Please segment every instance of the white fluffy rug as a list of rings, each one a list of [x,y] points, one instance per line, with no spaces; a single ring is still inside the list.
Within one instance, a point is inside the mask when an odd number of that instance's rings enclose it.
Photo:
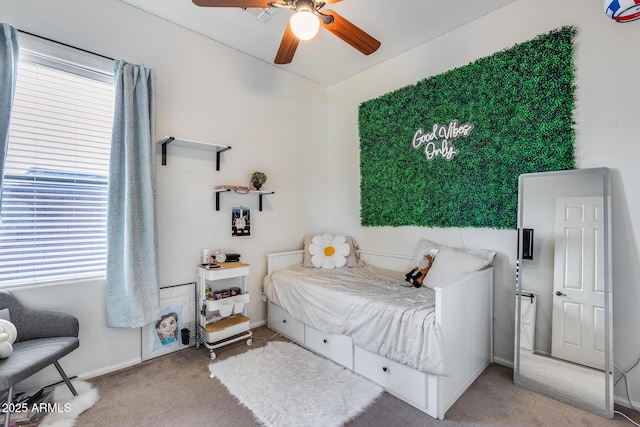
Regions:
[[[212,378],[217,377],[226,388],[245,406],[251,410],[258,421],[269,427],[300,426],[310,427],[315,426],[323,427],[340,426],[356,416],[369,406],[383,391],[380,386],[328,360],[318,356],[292,343],[274,341],[265,346],[209,365]]]
[[[64,382],[54,388],[53,403],[57,403],[56,407],[57,411],[48,414],[39,425],[39,427],[70,427],[74,426],[77,419],[80,414],[95,404],[99,399],[99,393],[89,382],[75,380],[71,382],[79,395],[74,397]]]

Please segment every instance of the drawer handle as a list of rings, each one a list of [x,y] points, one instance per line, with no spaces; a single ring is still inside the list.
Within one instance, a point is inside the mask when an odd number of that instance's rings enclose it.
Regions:
[[[382,370],[386,373],[390,373],[390,372],[389,368],[385,366],[385,367],[382,368]]]
[[[328,341],[325,337],[325,339],[323,339],[323,341],[326,345],[328,342]]]

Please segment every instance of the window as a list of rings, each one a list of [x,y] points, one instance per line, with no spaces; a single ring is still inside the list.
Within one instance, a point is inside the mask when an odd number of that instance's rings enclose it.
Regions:
[[[4,174],[2,217],[0,225],[0,286],[105,275],[106,244],[107,193],[110,145],[115,95],[111,76],[64,61],[21,50],[15,97],[10,126],[8,150]]]

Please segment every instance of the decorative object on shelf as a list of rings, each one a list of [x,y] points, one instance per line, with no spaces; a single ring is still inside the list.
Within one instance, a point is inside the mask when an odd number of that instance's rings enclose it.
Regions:
[[[640,18],[640,3],[635,0],[604,0],[604,6],[605,12],[611,19],[622,23],[634,21]]]
[[[225,252],[221,249],[219,249],[214,252],[214,254],[216,262],[220,264],[225,262],[227,257]]]
[[[229,253],[227,254],[226,255],[226,262],[240,262],[240,259],[241,255],[237,253]]]
[[[251,177],[251,181],[253,185],[256,190],[259,190],[266,181],[267,177],[265,173],[258,171],[252,173]]]
[[[236,206],[232,207],[231,220],[231,233],[232,237],[251,237],[251,231],[250,207]]]
[[[215,190],[233,191],[239,194],[248,194],[250,190],[250,188],[245,186],[225,185],[217,185],[216,187],[215,185]]]

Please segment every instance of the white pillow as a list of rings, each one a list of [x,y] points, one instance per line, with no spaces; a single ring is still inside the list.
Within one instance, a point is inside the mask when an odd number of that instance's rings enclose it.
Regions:
[[[422,284],[432,289],[436,286],[442,286],[454,283],[469,273],[475,271],[479,270],[489,265],[491,261],[481,257],[463,250],[442,246]]]
[[[419,265],[420,261],[424,259],[424,256],[430,253],[435,257],[439,250],[443,245],[429,240],[425,238],[420,238],[414,251],[414,266]],[[497,252],[486,249],[471,249],[455,248],[457,249],[481,258],[487,261],[487,265],[492,262]]]
[[[414,251],[414,259],[413,266],[418,266],[425,256],[430,253],[434,256],[439,250],[442,245],[424,238],[420,238],[418,242]]]

